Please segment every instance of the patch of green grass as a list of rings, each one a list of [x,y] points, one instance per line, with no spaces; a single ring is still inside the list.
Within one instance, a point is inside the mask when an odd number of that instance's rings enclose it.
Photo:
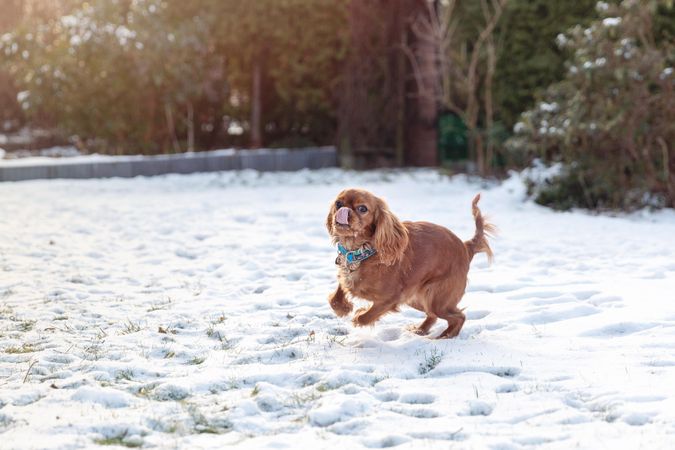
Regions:
[[[296,393],[292,393],[291,398],[292,403],[295,407],[299,407],[307,403],[315,400],[321,397],[321,394],[314,392],[309,392],[304,394]]]
[[[22,320],[24,321],[20,321],[17,325],[17,329],[18,331],[27,332],[32,330],[33,329],[36,322],[35,320]]]
[[[158,382],[152,382],[139,387],[134,393],[138,396],[141,397],[145,398],[149,398],[150,395],[159,384]]]
[[[158,329],[158,333],[163,334],[177,334],[177,330],[174,328],[169,327],[165,327],[159,326]]]
[[[199,365],[203,363],[206,359],[206,357],[196,356],[195,355],[188,363],[188,364],[193,365]]]
[[[175,352],[171,350],[165,350],[164,357],[164,359],[167,359],[172,358],[176,356]]]
[[[5,317],[9,318],[13,313],[13,309],[9,306],[5,304],[4,303],[1,307],[0,305],[0,317]]]
[[[321,383],[323,384],[319,384],[316,388],[317,391],[321,393],[326,392],[333,389],[331,386],[325,383]]]
[[[239,389],[239,381],[233,376],[231,376],[228,382],[227,388],[229,389],[227,390],[234,390]]]
[[[121,334],[123,335],[130,334],[140,331],[141,329],[140,323],[135,323],[128,319],[127,320],[127,321],[124,326],[124,327],[120,333]]]
[[[97,342],[93,342],[93,343],[84,349],[85,355],[85,359],[92,360],[99,360],[102,355],[102,346]]]
[[[164,429],[162,430],[166,433],[175,433],[178,431],[179,427],[179,422],[175,421],[173,421],[166,425]]]
[[[94,443],[103,446],[109,445],[112,446],[121,446],[129,448],[137,448],[142,446],[143,444],[139,442],[125,442],[124,439],[127,436],[115,436],[115,437],[96,439],[94,439]]]
[[[424,352],[424,360],[419,363],[418,372],[421,376],[422,375],[426,374],[432,370],[441,362],[443,355],[436,347],[433,347],[429,353]]]
[[[151,312],[159,310],[163,310],[167,309],[171,306],[172,302],[172,298],[168,297],[166,302],[164,302],[152,303],[150,307],[147,310],[147,312]]]
[[[229,421],[221,419],[216,419],[210,420],[201,413],[197,407],[193,405],[188,405],[188,411],[194,423],[194,430],[198,433],[219,434],[230,431],[233,425]]]
[[[129,448],[137,448],[142,446],[143,442],[135,439],[131,440],[127,439],[129,436],[129,430],[124,430],[117,434],[109,437],[103,438],[93,439],[94,443],[101,445],[121,446]]]
[[[234,347],[233,346],[232,342],[218,330],[215,330],[214,326],[210,324],[206,331],[207,337],[211,338],[216,339],[221,342],[221,350],[228,350]]]
[[[122,380],[122,379],[130,381],[133,380],[134,375],[133,371],[129,369],[125,369],[120,371],[116,373],[116,380]]]
[[[31,353],[36,351],[35,345],[31,344],[25,343],[20,347],[14,347],[16,346],[6,348],[4,353],[12,354],[16,354]]]
[[[335,344],[339,345],[344,347],[347,336],[341,335],[331,334],[327,336],[327,339],[330,347]]]
[[[258,384],[257,386],[256,384],[251,392],[251,397],[254,397],[258,395],[260,391]]]

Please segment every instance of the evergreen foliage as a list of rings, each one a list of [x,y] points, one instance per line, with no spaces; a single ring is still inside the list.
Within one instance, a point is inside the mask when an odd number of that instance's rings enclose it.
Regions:
[[[586,25],[597,16],[595,9],[596,0],[581,0],[570,2],[543,0],[510,0],[498,31],[499,51],[498,62],[495,77],[495,98],[497,115],[506,128],[510,130],[517,120],[520,113],[530,108],[534,103],[537,94],[541,94],[547,86],[562,79],[564,75],[565,54],[555,43],[556,36],[577,24]]]
[[[571,54],[565,78],[549,87],[542,99],[534,108],[524,113],[515,128],[518,134],[507,143],[512,152],[537,155],[548,161],[557,161],[562,164],[560,172],[546,183],[535,187],[540,202],[564,209],[574,206],[593,208],[631,209],[645,205],[675,207],[675,72],[675,42],[654,39],[654,5],[636,0],[625,0],[619,5],[598,2],[598,10],[601,17],[587,27],[576,26],[558,37],[558,44]]]

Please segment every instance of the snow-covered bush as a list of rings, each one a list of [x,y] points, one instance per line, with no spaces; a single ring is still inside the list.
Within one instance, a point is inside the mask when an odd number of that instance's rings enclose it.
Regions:
[[[169,117],[175,124],[174,128],[184,128],[182,121],[187,98],[199,98],[207,84],[205,60],[207,56],[205,24],[186,27],[186,21],[172,20],[165,2],[156,0],[144,0],[132,3],[96,1],[73,10],[70,14],[36,23],[28,23],[0,37],[0,52],[7,68],[21,88],[17,100],[28,115],[48,115],[65,133],[102,142],[113,152],[132,151],[151,151],[171,138],[164,125]]]
[[[619,4],[599,2],[597,7],[600,18],[586,28],[578,26],[558,36],[557,44],[570,55],[567,74],[562,81],[549,87],[540,102],[522,115],[507,146],[513,154],[536,156],[550,162],[561,162],[563,167],[559,175],[543,185],[534,186],[538,201],[559,208],[573,207],[631,209],[647,205],[674,207],[675,203],[675,56],[672,39],[655,40],[652,27],[653,11],[647,2],[626,0]]]

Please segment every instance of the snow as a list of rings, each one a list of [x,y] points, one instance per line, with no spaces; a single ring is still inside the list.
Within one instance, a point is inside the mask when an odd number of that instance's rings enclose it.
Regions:
[[[132,404],[136,403],[133,396],[122,391],[116,389],[101,387],[103,388],[96,387],[82,386],[76,390],[76,391],[71,397],[72,400],[83,402],[97,403],[109,408],[118,408],[131,406]]]
[[[313,172],[282,173],[232,172],[128,179],[36,181],[0,184],[0,433],[7,448],[73,449],[105,444],[166,448],[222,448],[230,444],[248,448],[449,448],[670,448],[675,438],[675,253],[675,212],[647,212],[611,217],[579,212],[556,213],[524,200],[524,185],[517,175],[500,184],[486,184],[460,176],[450,178],[428,170],[357,173],[332,169]],[[469,204],[475,192],[482,191],[481,208],[501,229],[493,244],[496,260],[490,268],[482,254],[473,261],[468,291],[462,303],[468,319],[458,339],[436,340],[411,334],[404,327],[422,320],[421,313],[407,308],[385,317],[373,327],[354,329],[349,320],[335,317],[325,299],[335,284],[335,253],[323,226],[329,203],[346,186],[363,186],[384,197],[402,219],[428,220],[445,225],[465,239],[474,233]],[[445,328],[440,321],[432,330],[432,338]]]
[[[87,163],[108,163],[112,162],[119,163],[143,160],[146,159],[171,159],[175,155],[130,155],[126,156],[118,155],[103,155],[99,154],[81,155],[74,146],[62,146],[45,149],[40,151],[41,156],[35,156],[21,157],[10,159],[4,159],[0,158],[0,167],[15,167],[19,166],[24,167]],[[220,156],[236,155],[237,150],[233,149],[220,149],[207,152],[209,155]],[[181,153],[179,157],[196,157],[203,156],[205,153],[193,152]],[[259,152],[264,152],[270,150],[246,150],[252,154]]]
[[[80,151],[74,146],[67,145],[65,146],[56,146],[35,150],[21,149],[8,152],[0,148],[0,167],[11,165],[29,165],[31,166],[45,164],[50,164],[60,158],[69,158],[77,156],[82,157]],[[24,144],[28,144],[31,139],[25,129],[13,135],[5,135],[0,133],[0,143],[6,143],[11,141],[15,144],[19,143]]]
[[[601,2],[597,2],[596,7],[597,10],[601,12],[603,11],[607,11],[609,9],[609,5],[607,2],[599,1]]]
[[[614,27],[618,26],[621,22],[621,18],[619,17],[609,17],[604,19],[603,18],[602,24],[606,27]]]

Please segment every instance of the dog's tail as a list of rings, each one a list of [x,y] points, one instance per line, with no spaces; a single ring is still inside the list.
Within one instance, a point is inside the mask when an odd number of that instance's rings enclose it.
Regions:
[[[489,263],[491,263],[493,259],[493,253],[488,241],[488,237],[493,237],[496,233],[496,227],[492,224],[487,222],[478,207],[478,203],[480,199],[480,193],[475,196],[472,202],[472,212],[476,226],[475,234],[472,239],[464,242],[464,244],[471,260],[476,253],[486,253]]]

